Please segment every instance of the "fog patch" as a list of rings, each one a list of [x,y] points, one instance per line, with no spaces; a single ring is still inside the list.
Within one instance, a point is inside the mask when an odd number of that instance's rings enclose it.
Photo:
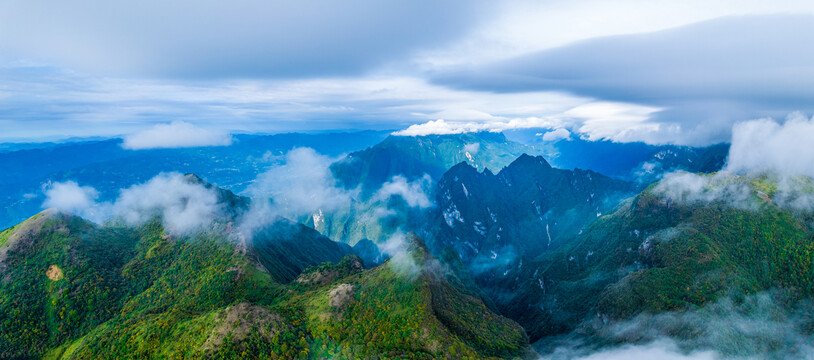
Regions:
[[[386,264],[396,273],[403,276],[415,277],[420,273],[421,267],[410,253],[410,244],[405,234],[401,233],[397,233],[389,237],[385,242],[376,244],[379,248],[379,252],[383,255],[389,257],[389,259]]]
[[[181,121],[177,121],[167,124],[158,124],[148,129],[125,136],[121,146],[126,149],[135,150],[162,148],[179,148],[209,146],[227,146],[232,144],[233,139],[231,135],[227,133],[213,130],[205,129],[189,123]]]
[[[753,208],[756,204],[750,199],[753,193],[748,184],[741,180],[735,175],[724,173],[720,173],[713,175],[701,175],[681,171],[667,174],[652,190],[672,200],[682,204],[691,204],[701,202],[713,202],[720,201],[737,208],[746,209]]]
[[[464,145],[464,152],[468,152],[469,154],[474,155],[478,153],[480,149],[480,143],[473,143],[469,144]]]
[[[809,300],[799,303],[789,303],[788,294],[777,291],[751,295],[741,298],[724,297],[696,311],[674,312],[667,312],[656,314],[642,314],[631,320],[612,324],[599,333],[615,341],[633,342],[652,341],[667,337],[674,339],[683,350],[704,349],[713,350],[727,357],[762,357],[811,358],[814,354],[814,339],[811,332],[814,321],[811,316],[812,305]]]
[[[685,359],[740,358],[779,358],[814,359],[814,307],[810,300],[797,301],[794,294],[780,290],[774,290],[757,294],[737,297],[724,297],[701,308],[693,310],[663,312],[655,314],[641,314],[631,320],[609,321],[600,315],[582,325],[580,329],[571,334],[564,343],[550,350],[544,359],[625,359],[630,358]]]
[[[245,192],[252,200],[250,208],[239,220],[238,231],[241,238],[250,238],[257,231],[282,217],[295,220],[321,212],[325,214],[350,206],[352,199],[359,194],[359,190],[347,190],[339,186],[330,169],[330,165],[335,159],[321,155],[311,148],[295,148],[285,154],[282,164],[273,167],[258,176]]]
[[[427,208],[433,205],[429,199],[427,192],[432,185],[432,181],[429,175],[425,174],[423,177],[409,183],[406,178],[399,175],[395,176],[389,181],[383,184],[381,188],[371,197],[375,201],[386,201],[392,196],[399,196],[411,207]]]
[[[651,343],[636,345],[627,345],[591,352],[577,349],[559,348],[552,354],[542,357],[541,360],[556,359],[601,360],[623,360],[646,359],[671,360],[702,360],[715,359],[719,358],[715,352],[711,351],[701,351],[689,353],[685,353],[680,350],[674,341],[666,339],[661,339]]]

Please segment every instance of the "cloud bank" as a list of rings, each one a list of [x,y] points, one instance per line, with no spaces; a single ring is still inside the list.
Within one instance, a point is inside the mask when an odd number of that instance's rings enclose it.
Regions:
[[[85,0],[68,4],[37,0],[3,2],[0,6],[0,33],[11,35],[0,38],[0,48],[5,53],[19,53],[38,58],[54,59],[72,66],[109,74],[129,76],[209,79],[227,77],[303,77],[360,74],[421,49],[439,46],[459,37],[476,24],[491,6],[486,2],[452,1],[439,2],[422,0],[395,3],[366,0],[352,0],[342,3],[326,0],[304,2],[248,0],[203,3],[187,0],[169,2],[157,0],[117,3],[100,0]]]
[[[230,134],[223,132],[209,130],[199,127],[187,122],[177,121],[167,124],[158,124],[148,129],[125,136],[123,140],[122,147],[126,149],[135,150],[162,148],[179,148],[209,146],[226,146],[231,145],[233,140]]]
[[[814,141],[814,118],[810,119],[799,113],[792,113],[781,123],[771,119],[759,119],[736,124],[733,129],[730,150],[726,165],[722,171],[709,175],[703,175],[681,172],[666,174],[653,190],[673,200],[686,203],[722,201],[737,208],[752,209],[757,205],[756,199],[761,199],[787,208],[801,210],[814,210]]]
[[[562,124],[562,121],[554,118],[547,118],[527,117],[523,118],[508,119],[489,121],[447,121],[443,119],[431,120],[424,123],[412,125],[405,129],[397,131],[391,134],[398,136],[410,136],[443,135],[456,134],[487,131],[492,132],[498,132],[511,129],[544,128],[550,128]]]
[[[647,118],[635,136],[622,136],[600,132],[600,137],[622,141],[644,141],[650,143],[708,144],[727,140],[733,122],[750,118],[783,115],[795,110],[814,111],[810,100],[814,95],[814,49],[802,45],[814,42],[814,15],[780,15],[738,16],[721,18],[650,33],[599,37],[463,70],[436,73],[435,82],[460,89],[505,93],[520,93],[532,91],[560,91],[602,101],[638,104],[663,109]]]
[[[770,172],[780,174],[785,177],[794,176],[806,176],[814,178],[814,118],[809,119],[800,113],[794,113],[789,115],[784,123],[780,123],[772,119],[762,119],[740,123],[734,126],[730,150],[726,170],[735,173],[759,173]]]

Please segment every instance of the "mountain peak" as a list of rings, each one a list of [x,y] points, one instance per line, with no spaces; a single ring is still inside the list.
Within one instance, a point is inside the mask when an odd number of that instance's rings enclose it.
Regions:
[[[551,165],[541,156],[532,156],[524,153],[515,160],[507,167],[513,167],[517,166],[524,167],[535,167],[540,166],[547,169],[552,169]]]

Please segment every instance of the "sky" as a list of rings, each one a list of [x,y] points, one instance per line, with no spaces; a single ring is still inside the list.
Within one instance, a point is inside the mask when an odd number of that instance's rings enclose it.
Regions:
[[[187,139],[179,145],[228,145],[231,133],[392,129],[404,135],[542,127],[558,137],[571,135],[593,140],[701,145],[729,141],[735,124],[759,118],[785,119],[792,112],[814,115],[814,1],[691,0],[617,1],[403,1],[387,2],[368,0],[326,1],[196,0],[116,2],[98,0],[52,1],[36,0],[4,0],[0,6],[0,141],[43,141],[69,137],[124,136],[132,149],[169,146],[160,139]]]

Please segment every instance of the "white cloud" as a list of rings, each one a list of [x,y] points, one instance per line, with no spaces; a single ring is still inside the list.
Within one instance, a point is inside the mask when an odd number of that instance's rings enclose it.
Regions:
[[[754,208],[755,204],[751,199],[754,193],[750,188],[747,182],[729,173],[721,172],[714,175],[700,175],[681,171],[666,174],[652,191],[658,193],[679,203],[690,204],[700,202],[707,202],[722,201],[731,206],[744,209]]]
[[[404,136],[442,135],[484,131],[497,132],[510,129],[541,128],[553,127],[563,123],[559,120],[548,118],[528,117],[526,118],[521,118],[491,121],[485,122],[463,122],[459,121],[449,122],[443,119],[433,120],[420,124],[411,125],[406,129],[394,132],[393,135]]]
[[[376,192],[372,198],[375,201],[386,201],[392,196],[397,195],[404,199],[410,207],[415,207],[426,208],[431,206],[432,204],[428,197],[426,192],[432,184],[431,178],[426,173],[423,177],[412,182],[408,182],[406,178],[402,176],[395,176],[389,181],[383,184],[381,188]]]
[[[96,203],[99,193],[94,188],[86,186],[79,186],[75,181],[65,181],[67,182],[54,183],[45,187],[44,191],[46,199],[42,205],[45,208],[55,208],[61,211],[70,212],[97,222],[102,221],[107,215],[104,210],[99,208]]]
[[[427,68],[451,67],[495,61],[536,51],[553,48],[593,38],[627,34],[647,33],[726,16],[785,13],[814,13],[814,4],[804,0],[785,0],[770,2],[755,0],[654,0],[650,1],[630,0],[605,1],[601,0],[553,1],[520,0],[504,2],[483,25],[475,29],[465,38],[450,46],[423,52],[418,58]]]
[[[402,275],[409,276],[415,276],[421,271],[421,267],[416,263],[414,258],[410,255],[409,250],[410,245],[405,234],[401,233],[397,233],[390,236],[384,243],[377,243],[380,253],[389,257],[391,259],[386,263],[392,270]]]
[[[189,181],[185,176],[178,173],[166,173],[158,175],[145,183],[121,190],[118,198],[113,202],[97,202],[98,192],[91,187],[81,186],[72,181],[52,184],[45,189],[46,199],[42,206],[58,208],[63,211],[71,212],[96,222],[100,222],[110,217],[119,217],[131,225],[137,225],[156,217],[160,217],[166,229],[172,234],[183,235],[198,231],[211,224],[217,218],[223,215],[223,204],[218,202],[218,196],[213,190],[205,188],[203,185]]]
[[[470,144],[466,144],[464,147],[464,151],[469,153],[472,155],[474,155],[478,153],[480,149],[480,143],[474,143]]]
[[[594,102],[577,106],[563,113],[564,117],[578,120],[578,132],[584,135],[587,139],[592,141],[605,139],[619,142],[644,141],[660,130],[660,124],[648,121],[652,115],[662,109],[654,107],[618,102]]]
[[[227,133],[204,129],[190,123],[179,121],[168,124],[158,124],[149,129],[125,136],[123,140],[122,147],[126,149],[135,150],[161,148],[178,148],[208,146],[227,146],[232,144],[232,136]]]
[[[756,173],[771,172],[785,176],[806,176],[814,178],[814,118],[809,119],[799,113],[795,113],[788,116],[785,122],[781,124],[771,119],[760,119],[734,125],[730,150],[726,170],[737,173]]]
[[[351,197],[356,193],[339,187],[329,168],[334,159],[319,154],[309,148],[297,148],[288,152],[285,157],[285,163],[274,167],[259,175],[254,183],[247,188],[246,193],[257,199],[267,199],[271,198],[278,215],[294,218],[304,215],[308,215],[320,210],[324,212],[329,212],[349,204]]]
[[[651,343],[639,345],[626,345],[615,348],[601,350],[586,356],[574,357],[579,360],[617,360],[640,359],[677,360],[709,360],[718,359],[719,355],[713,351],[699,351],[688,353],[682,352],[674,342],[669,340],[661,339]]]
[[[205,188],[203,185],[191,182],[179,173],[169,173],[158,175],[145,183],[122,190],[114,205],[114,214],[123,218],[132,225],[143,223],[155,216],[160,216],[165,226],[170,232],[180,234],[187,234],[200,230],[209,225],[217,218],[223,215],[223,204],[219,203],[218,195],[214,190]]]
[[[726,166],[721,171],[711,175],[703,175],[681,172],[666,174],[654,190],[674,200],[690,203],[701,202],[722,201],[738,208],[753,208],[755,196],[773,201],[776,205],[796,209],[814,210],[814,118],[810,119],[799,113],[792,113],[782,124],[770,119],[758,119],[737,124],[733,127],[731,144]],[[749,185],[756,180],[771,185],[772,190],[767,193],[760,192]]]
[[[560,99],[558,106],[545,109],[532,109],[524,116],[494,116],[487,120],[457,120],[439,119],[412,125],[406,129],[394,132],[393,135],[406,136],[441,135],[484,131],[497,132],[513,129],[544,128],[554,128],[557,136],[564,136],[566,132],[571,133],[564,127],[572,127],[590,141],[604,139],[621,142],[650,140],[658,131],[668,127],[649,121],[652,115],[662,110],[661,108],[621,102],[595,101],[570,99]]]
[[[542,140],[547,141],[555,141],[565,139],[570,139],[571,132],[563,128],[559,128],[542,134]]]

